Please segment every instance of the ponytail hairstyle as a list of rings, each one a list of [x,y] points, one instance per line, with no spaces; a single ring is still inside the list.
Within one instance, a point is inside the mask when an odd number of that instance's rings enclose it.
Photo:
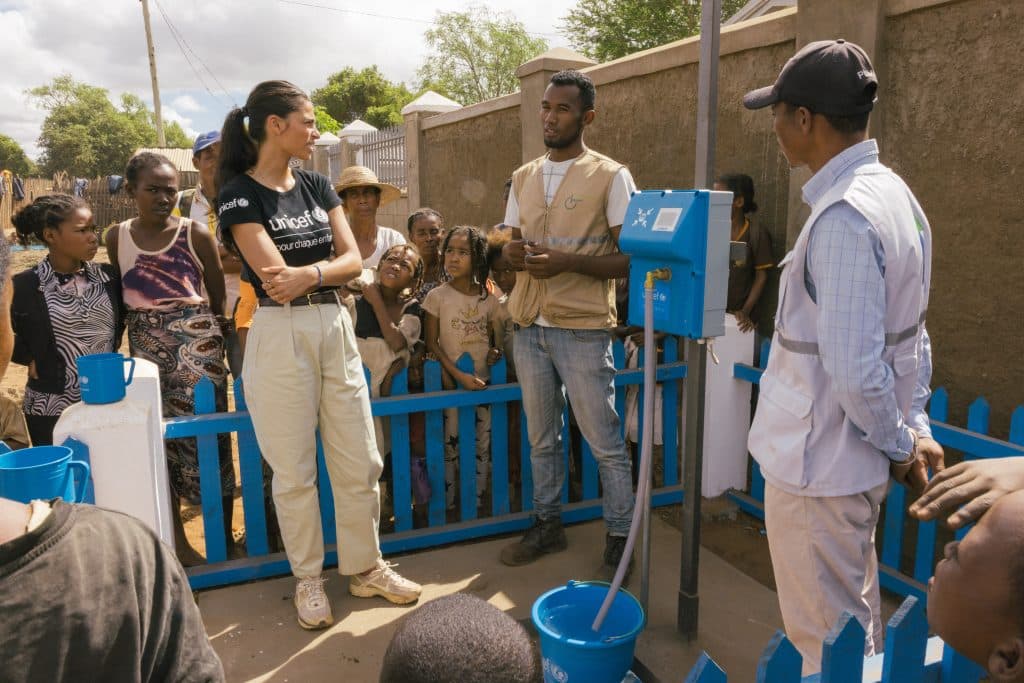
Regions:
[[[273,115],[284,118],[301,107],[309,98],[305,92],[290,82],[278,80],[261,82],[251,91],[243,107],[232,109],[226,116],[221,133],[221,149],[216,183],[222,189],[233,177],[245,173],[257,163],[258,147],[266,138],[266,118]]]
[[[749,175],[737,173],[728,173],[719,177],[718,181],[734,194],[734,197],[741,197],[743,200],[742,210],[744,214],[757,212],[758,204],[754,200],[754,186],[752,178]]]
[[[88,204],[81,198],[63,194],[54,194],[39,196],[30,204],[21,209],[12,219],[20,242],[24,246],[28,246],[33,237],[45,244],[44,232],[46,228],[59,229],[59,225],[69,218],[74,211],[80,208],[87,208]]]

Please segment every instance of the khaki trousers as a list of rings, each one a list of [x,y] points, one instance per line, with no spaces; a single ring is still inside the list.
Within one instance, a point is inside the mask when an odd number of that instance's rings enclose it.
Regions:
[[[317,489],[315,430],[319,427],[334,500],[340,574],[352,575],[373,567],[380,555],[378,529],[380,510],[378,482],[383,466],[376,444],[367,388],[348,310],[335,303],[305,306],[259,307],[248,337],[243,370],[245,396],[261,452],[273,471],[273,493],[280,528],[293,574],[301,578],[320,575],[324,560],[324,546]]]
[[[765,483],[765,522],[781,611],[787,636],[803,657],[803,676],[821,671],[822,642],[845,610],[855,616],[866,630],[865,655],[869,656],[882,651],[883,645],[877,560],[874,539],[880,505],[889,489],[888,482],[866,492],[838,497],[806,497],[791,494]]]

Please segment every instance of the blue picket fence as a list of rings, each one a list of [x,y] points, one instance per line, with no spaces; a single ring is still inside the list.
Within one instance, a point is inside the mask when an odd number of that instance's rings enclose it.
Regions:
[[[981,669],[935,637],[929,638],[924,602],[915,597],[908,597],[887,624],[883,654],[868,658],[863,657],[865,632],[858,620],[845,612],[823,643],[822,672],[811,676],[801,677],[802,657],[781,630],[769,642],[758,662],[755,683],[976,683],[982,675]],[[705,651],[685,679],[685,683],[728,683],[727,675]]]
[[[529,526],[533,495],[525,419],[520,419],[520,453],[509,451],[510,405],[522,402],[520,385],[507,382],[504,358],[492,368],[491,385],[480,391],[442,390],[440,363],[428,360],[424,369],[424,394],[409,394],[406,370],[395,376],[390,397],[372,400],[373,415],[390,418],[394,531],[380,536],[383,553],[396,553],[522,530]],[[207,564],[187,569],[192,589],[210,588],[290,573],[284,553],[270,553],[264,502],[264,475],[262,460],[246,407],[242,382],[235,384],[235,412],[215,413],[214,386],[206,379],[196,387],[196,416],[168,419],[165,426],[165,438],[197,437],[198,444],[203,527],[205,532]],[[447,520],[445,498],[443,410],[456,407],[459,415],[459,490],[476,492],[475,407],[490,406],[491,448],[490,515],[478,516],[475,494],[461,496],[456,522]],[[655,506],[681,503],[679,409],[686,365],[678,359],[678,344],[671,338],[664,340],[655,377],[663,392],[663,480],[652,493]],[[217,434],[236,433],[247,553],[244,559],[228,560],[220,495]],[[579,500],[571,500],[569,484],[569,421],[567,409],[563,439],[567,478],[562,492],[563,520],[568,524],[601,517],[597,464],[584,440],[581,449]],[[432,490],[425,528],[413,529],[409,415],[424,412],[426,467]],[[642,355],[639,369],[625,369],[623,344],[614,343],[618,414],[625,415],[625,387],[643,384]],[[328,486],[320,486],[319,497],[328,566],[337,563],[333,500]],[[510,458],[520,458],[521,483],[515,492],[509,477]],[[317,438],[320,482],[329,481]],[[473,371],[467,354],[457,363],[462,370]],[[513,510],[513,499],[518,499],[519,511]]]
[[[919,522],[907,515],[907,489],[900,484],[890,488],[878,530],[882,540],[882,549],[879,559],[880,586],[902,596],[913,596],[926,601],[926,584],[931,575],[941,549],[937,543],[938,522]],[[949,397],[945,387],[934,390],[929,406],[929,414],[934,438],[945,448],[947,462],[969,459],[1024,456],[1024,406],[1018,406],[1012,413],[1009,440],[1004,441],[988,436],[990,407],[985,398],[978,398],[969,407],[966,429],[948,424]],[[750,494],[734,491],[728,495],[745,511],[763,520],[764,479],[756,462],[751,459]],[[765,341],[761,348],[761,367],[736,363],[733,372],[734,378],[758,384],[770,351],[769,341]],[[912,553],[904,553],[909,534],[915,537]],[[963,527],[955,536],[960,539],[968,530]]]

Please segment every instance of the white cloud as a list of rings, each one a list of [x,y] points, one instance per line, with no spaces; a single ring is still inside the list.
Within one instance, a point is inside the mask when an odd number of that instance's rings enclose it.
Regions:
[[[162,117],[164,121],[169,123],[174,122],[178,123],[189,137],[194,138],[199,134],[192,126],[193,122],[191,118],[184,116],[172,107],[162,106],[161,111]]]
[[[177,97],[170,103],[178,110],[186,112],[200,112],[205,110],[205,107],[198,102],[193,96],[186,94]]]
[[[348,66],[362,68],[376,63],[389,79],[410,83],[427,50],[421,36],[436,11],[464,10],[473,0],[395,0],[385,6],[364,5],[359,10],[421,20],[402,21],[266,0],[149,0],[161,92],[174,111],[191,116],[198,128],[214,128],[231,105],[241,103],[252,86],[265,79],[285,78],[308,90],[321,86],[329,74]],[[113,99],[126,90],[152,100],[140,2],[104,0],[84,4],[77,0],[7,0],[0,11],[0,61],[5,67],[0,92],[0,132],[12,136],[28,150],[33,150],[44,113],[27,103],[22,92],[68,72],[77,80],[109,89]],[[511,11],[532,31],[555,35],[560,19],[577,0],[489,0],[490,9]],[[186,58],[163,17],[161,6],[186,43]],[[317,0],[316,5],[343,7],[341,0]],[[551,45],[566,45],[564,38],[547,35]]]

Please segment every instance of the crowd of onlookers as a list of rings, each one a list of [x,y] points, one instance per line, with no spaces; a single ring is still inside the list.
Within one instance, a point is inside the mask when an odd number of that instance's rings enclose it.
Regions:
[[[165,418],[193,414],[193,387],[204,376],[217,387],[218,409],[227,409],[227,377],[241,377],[247,335],[258,305],[256,291],[242,269],[237,249],[228,249],[218,228],[215,190],[221,134],[215,130],[197,137],[193,151],[200,182],[195,188],[178,191],[175,168],[164,156],[146,152],[132,158],[125,172],[127,192],[135,198],[139,216],[99,232],[86,201],[60,193],[39,197],[13,218],[20,240],[43,243],[49,251],[44,261],[14,278],[13,322],[15,334],[14,362],[28,366],[28,379],[21,407],[7,398],[3,406],[5,442],[12,448],[51,444],[54,426],[65,408],[80,399],[75,357],[119,350],[125,328],[131,355],[155,362],[159,366]],[[516,381],[512,350],[515,328],[506,306],[517,276],[502,248],[511,240],[511,230],[500,223],[488,228],[448,224],[439,211],[425,206],[410,213],[403,231],[377,224],[378,208],[400,197],[400,188],[381,182],[368,167],[347,167],[334,185],[359,249],[363,273],[341,288],[353,321],[359,355],[369,374],[372,397],[390,396],[395,375],[406,369],[409,393],[423,392],[423,362],[436,359],[442,366],[443,389],[483,389],[490,381],[491,367],[504,358],[508,382]],[[730,265],[729,309],[745,332],[753,327],[752,316],[772,265],[770,241],[765,227],[751,224],[754,188],[748,175],[723,175],[715,188],[735,192],[732,241],[743,243],[746,255]],[[198,462],[195,439],[173,439],[165,443],[174,503],[175,537],[181,560],[187,565],[203,561],[185,539],[180,505],[199,502]],[[410,415],[412,496],[417,524],[424,524],[431,491],[425,460],[425,418],[418,413]],[[482,514],[487,514],[490,491],[490,417],[487,405],[475,409],[476,491],[471,491]],[[445,472],[445,505],[453,517],[459,494],[459,433],[457,408],[444,412],[443,439]],[[622,279],[617,290],[619,326],[614,330],[626,345],[627,365],[635,367],[643,337],[639,328],[626,326],[627,280]],[[225,531],[231,548],[234,478],[228,434],[219,437]],[[509,435],[512,494],[517,497],[520,471],[519,407],[512,404]],[[389,480],[390,429],[387,418],[374,419],[376,443],[385,461],[385,480]],[[626,436],[634,446],[639,441],[636,389],[627,394]],[[573,419],[570,426],[574,473],[578,486],[581,437]],[[92,262],[101,242],[106,246],[110,264]],[[471,370],[456,366],[465,353],[473,360]],[[168,215],[187,219],[167,229]],[[386,489],[384,506],[388,508],[391,491]],[[654,437],[661,444],[659,424]]]
[[[225,119],[223,130],[198,137],[193,150],[201,184],[179,193],[176,168],[161,154],[137,153],[124,175],[139,214],[106,231],[109,264],[93,264],[100,242],[89,206],[78,197],[56,194],[38,198],[14,217],[18,235],[47,245],[47,259],[9,280],[6,242],[0,244],[0,377],[9,357],[29,368],[22,411],[31,443],[48,444],[61,411],[81,397],[75,358],[118,350],[125,330],[131,354],[158,366],[165,417],[194,413],[194,386],[205,377],[214,383],[219,409],[226,410],[228,373],[245,379],[245,399],[273,487],[268,498],[296,584],[293,598],[300,627],[319,630],[334,623],[325,583],[314,433],[320,434],[334,501],[339,565],[351,595],[411,605],[423,590],[382,558],[379,537],[389,425],[371,417],[370,396],[387,396],[404,369],[412,392],[422,391],[425,359],[440,363],[444,389],[483,390],[495,365],[514,352],[531,446],[535,517],[522,539],[501,549],[501,562],[515,567],[568,548],[561,517],[563,407],[568,394],[599,465],[607,533],[599,577],[627,575],[633,559],[626,527],[636,523],[626,450],[615,408],[611,334],[625,338],[634,359],[640,339],[616,303],[615,281],[628,273],[628,257],[615,248],[633,183],[628,168],[583,146],[583,131],[594,119],[595,85],[583,73],[566,71],[553,75],[540,104],[546,154],[514,171],[504,223],[490,229],[446,224],[440,213],[427,207],[410,214],[405,233],[377,225],[377,210],[400,192],[362,167],[347,168],[338,183],[291,166],[291,158],[309,159],[318,136],[313,104],[302,90],[285,81],[263,81]],[[863,50],[842,40],[807,44],[783,69],[776,84],[747,94],[747,108],[771,107],[781,149],[793,165],[809,165],[816,174],[804,189],[811,203],[825,197],[795,246],[778,311],[777,347],[764,375],[760,402],[749,444],[766,475],[766,518],[783,618],[808,670],[815,670],[824,600],[854,579],[853,599],[843,593],[843,610],[879,600],[873,541],[878,507],[891,478],[924,493],[909,509],[920,520],[951,513],[951,526],[981,520],[963,540],[948,544],[929,587],[929,621],[946,642],[987,668],[993,681],[1024,681],[1024,629],[1021,622],[1024,458],[944,467],[942,451],[924,422],[904,425],[922,411],[930,375],[930,346],[922,323],[928,283],[914,269],[930,259],[930,232],[920,208],[892,172],[876,163],[877,145],[865,135],[878,81]],[[19,502],[0,497],[0,609],[0,638],[13,653],[0,669],[3,680],[222,680],[223,670],[206,637],[182,567],[152,531],[129,517],[59,500]],[[811,324],[820,311],[849,312],[850,272],[888,288],[901,284],[904,304],[885,325],[914,321],[893,343],[910,340],[922,354],[900,380],[902,407],[881,416],[901,429],[882,448],[880,433],[842,429],[825,465],[859,482],[866,462],[884,482],[854,493],[776,488],[805,471],[807,430],[849,412],[869,426],[849,391],[835,411],[823,369],[851,335],[848,326]],[[404,617],[384,658],[381,680],[536,680],[537,655],[524,629],[494,607],[466,595],[437,600]],[[487,505],[491,439],[488,407],[476,406],[473,429],[458,425],[458,410],[445,409],[443,434],[426,435],[423,418],[410,417],[414,498],[419,513],[432,497],[421,452],[428,438],[444,438],[445,506]],[[733,192],[731,241],[742,243],[731,265],[728,305],[739,333],[749,333],[773,262],[764,228],[751,224],[754,185],[747,176],[725,175],[718,188]],[[199,561],[184,535],[180,506],[200,496],[195,439],[167,442],[178,560]],[[226,536],[230,542],[235,482],[229,437],[221,435],[219,449]],[[775,383],[805,375],[820,383],[800,425],[793,422],[797,390]],[[475,435],[475,486],[460,491],[460,443],[462,433]],[[907,244],[887,255],[909,267],[882,283],[884,244]],[[871,655],[882,630],[870,608],[863,619]],[[577,196],[603,186],[604,200],[581,209]],[[858,229],[890,241],[843,242]],[[814,270],[835,258],[857,268]]]

